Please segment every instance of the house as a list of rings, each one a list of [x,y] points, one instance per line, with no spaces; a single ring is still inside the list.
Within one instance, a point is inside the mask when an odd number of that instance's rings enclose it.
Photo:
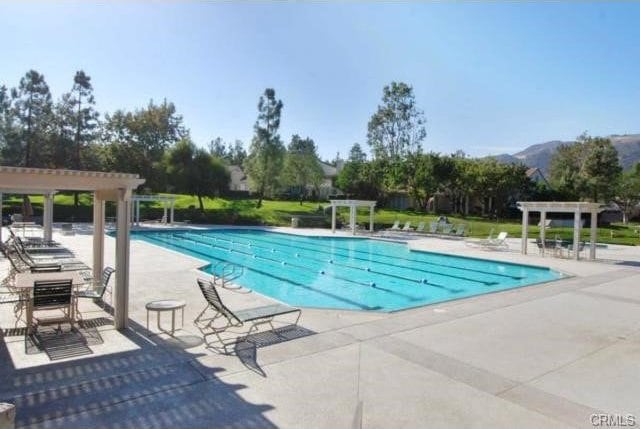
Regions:
[[[249,190],[247,178],[241,166],[235,165],[230,165],[226,167],[230,177],[229,184],[229,191],[239,191],[248,192]]]
[[[326,163],[319,161],[321,167],[323,172],[323,179],[317,190],[318,195],[316,197],[320,200],[324,200],[328,199],[330,195],[339,195],[344,194],[340,190],[334,187],[333,184],[343,164],[344,163],[339,162],[336,167]],[[237,165],[230,165],[226,167],[230,175],[229,190],[232,191],[249,192],[248,179],[241,166]],[[313,186],[309,186],[308,190],[310,194],[317,191]]]

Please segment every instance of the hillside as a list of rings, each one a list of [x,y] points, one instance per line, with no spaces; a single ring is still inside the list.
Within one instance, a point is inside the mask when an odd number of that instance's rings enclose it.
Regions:
[[[545,175],[548,173],[549,165],[552,157],[558,146],[565,144],[571,144],[575,142],[554,140],[549,142],[532,145],[522,151],[512,154],[501,154],[494,157],[501,162],[510,163],[516,163],[520,162],[530,167],[536,167],[541,169]],[[625,170],[630,168],[640,161],[640,134],[632,134],[630,135],[613,135],[608,137],[618,152],[621,164]]]

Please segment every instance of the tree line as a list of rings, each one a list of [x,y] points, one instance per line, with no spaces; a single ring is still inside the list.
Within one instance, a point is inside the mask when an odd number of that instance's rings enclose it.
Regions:
[[[226,165],[241,165],[248,176],[249,185],[260,206],[264,198],[276,196],[284,192],[304,198],[317,192],[325,179],[316,144],[312,138],[294,134],[286,146],[279,133],[284,103],[277,98],[274,89],[268,87],[259,98],[253,136],[248,153],[239,139],[227,144],[220,138],[213,139],[206,149],[196,145],[175,106],[166,100],[130,111],[122,109],[102,114],[96,110],[91,77],[82,70],[76,72],[69,84],[69,90],[54,100],[43,75],[30,69],[15,87],[0,86],[0,162],[5,165],[137,173],[146,179],[145,187],[150,191],[186,193],[198,196],[200,209],[204,210],[203,197],[214,197],[227,191],[229,180]],[[460,151],[449,155],[423,151],[426,135],[426,118],[417,105],[412,86],[402,82],[392,82],[383,88],[381,101],[367,124],[366,142],[370,153],[370,158],[360,144],[354,144],[346,160],[335,159],[334,165],[341,168],[334,185],[350,196],[383,201],[398,191],[407,194],[414,209],[425,210],[434,198],[446,197],[453,212],[465,214],[479,204],[484,212],[504,214],[513,206],[514,199],[617,201],[629,211],[638,202],[640,191],[640,167],[623,174],[615,149],[607,139],[582,135],[575,144],[560,147],[552,160],[550,172],[551,189],[540,186],[527,178],[525,166],[500,163],[491,158],[472,159]]]

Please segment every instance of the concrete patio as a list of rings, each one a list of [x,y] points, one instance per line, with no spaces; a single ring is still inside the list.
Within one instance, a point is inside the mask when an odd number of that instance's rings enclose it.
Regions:
[[[24,329],[14,329],[11,311],[5,306],[0,316],[3,335],[0,347],[0,400],[17,404],[16,428],[74,428],[215,427],[282,428],[484,427],[503,428],[592,427],[591,414],[600,413],[640,416],[640,272],[640,255],[636,247],[611,246],[598,250],[598,263],[519,254],[519,240],[510,241],[511,252],[489,252],[465,246],[462,241],[421,238],[409,240],[410,247],[548,266],[573,276],[559,281],[388,314],[304,308],[299,328],[289,329],[284,317],[276,335],[263,332],[233,347],[227,356],[203,344],[202,334],[191,322],[205,305],[195,281],[204,262],[136,240],[131,242],[130,329],[124,333],[114,329],[111,315],[89,301],[80,308],[86,321],[81,331],[92,338],[74,357],[36,351],[25,339]],[[147,331],[145,304],[153,299],[177,298],[186,300],[185,326],[173,336],[158,333],[154,323]],[[87,262],[91,262],[92,232],[89,225],[72,236],[53,235]],[[255,292],[222,290],[223,299],[232,310],[271,302]],[[113,264],[114,239],[105,238],[105,265]],[[302,230],[306,233],[329,233],[325,230]],[[282,228],[295,234],[302,231]]]

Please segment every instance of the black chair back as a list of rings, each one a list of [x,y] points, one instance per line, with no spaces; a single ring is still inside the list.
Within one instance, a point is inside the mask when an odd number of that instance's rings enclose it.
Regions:
[[[72,279],[65,279],[63,280],[52,280],[34,281],[33,297],[33,305],[34,309],[46,307],[60,307],[70,305],[72,297]]]
[[[213,283],[212,282],[200,279],[197,279],[197,282],[207,302],[231,322],[242,323],[231,310],[230,310],[223,304],[221,299]]]

